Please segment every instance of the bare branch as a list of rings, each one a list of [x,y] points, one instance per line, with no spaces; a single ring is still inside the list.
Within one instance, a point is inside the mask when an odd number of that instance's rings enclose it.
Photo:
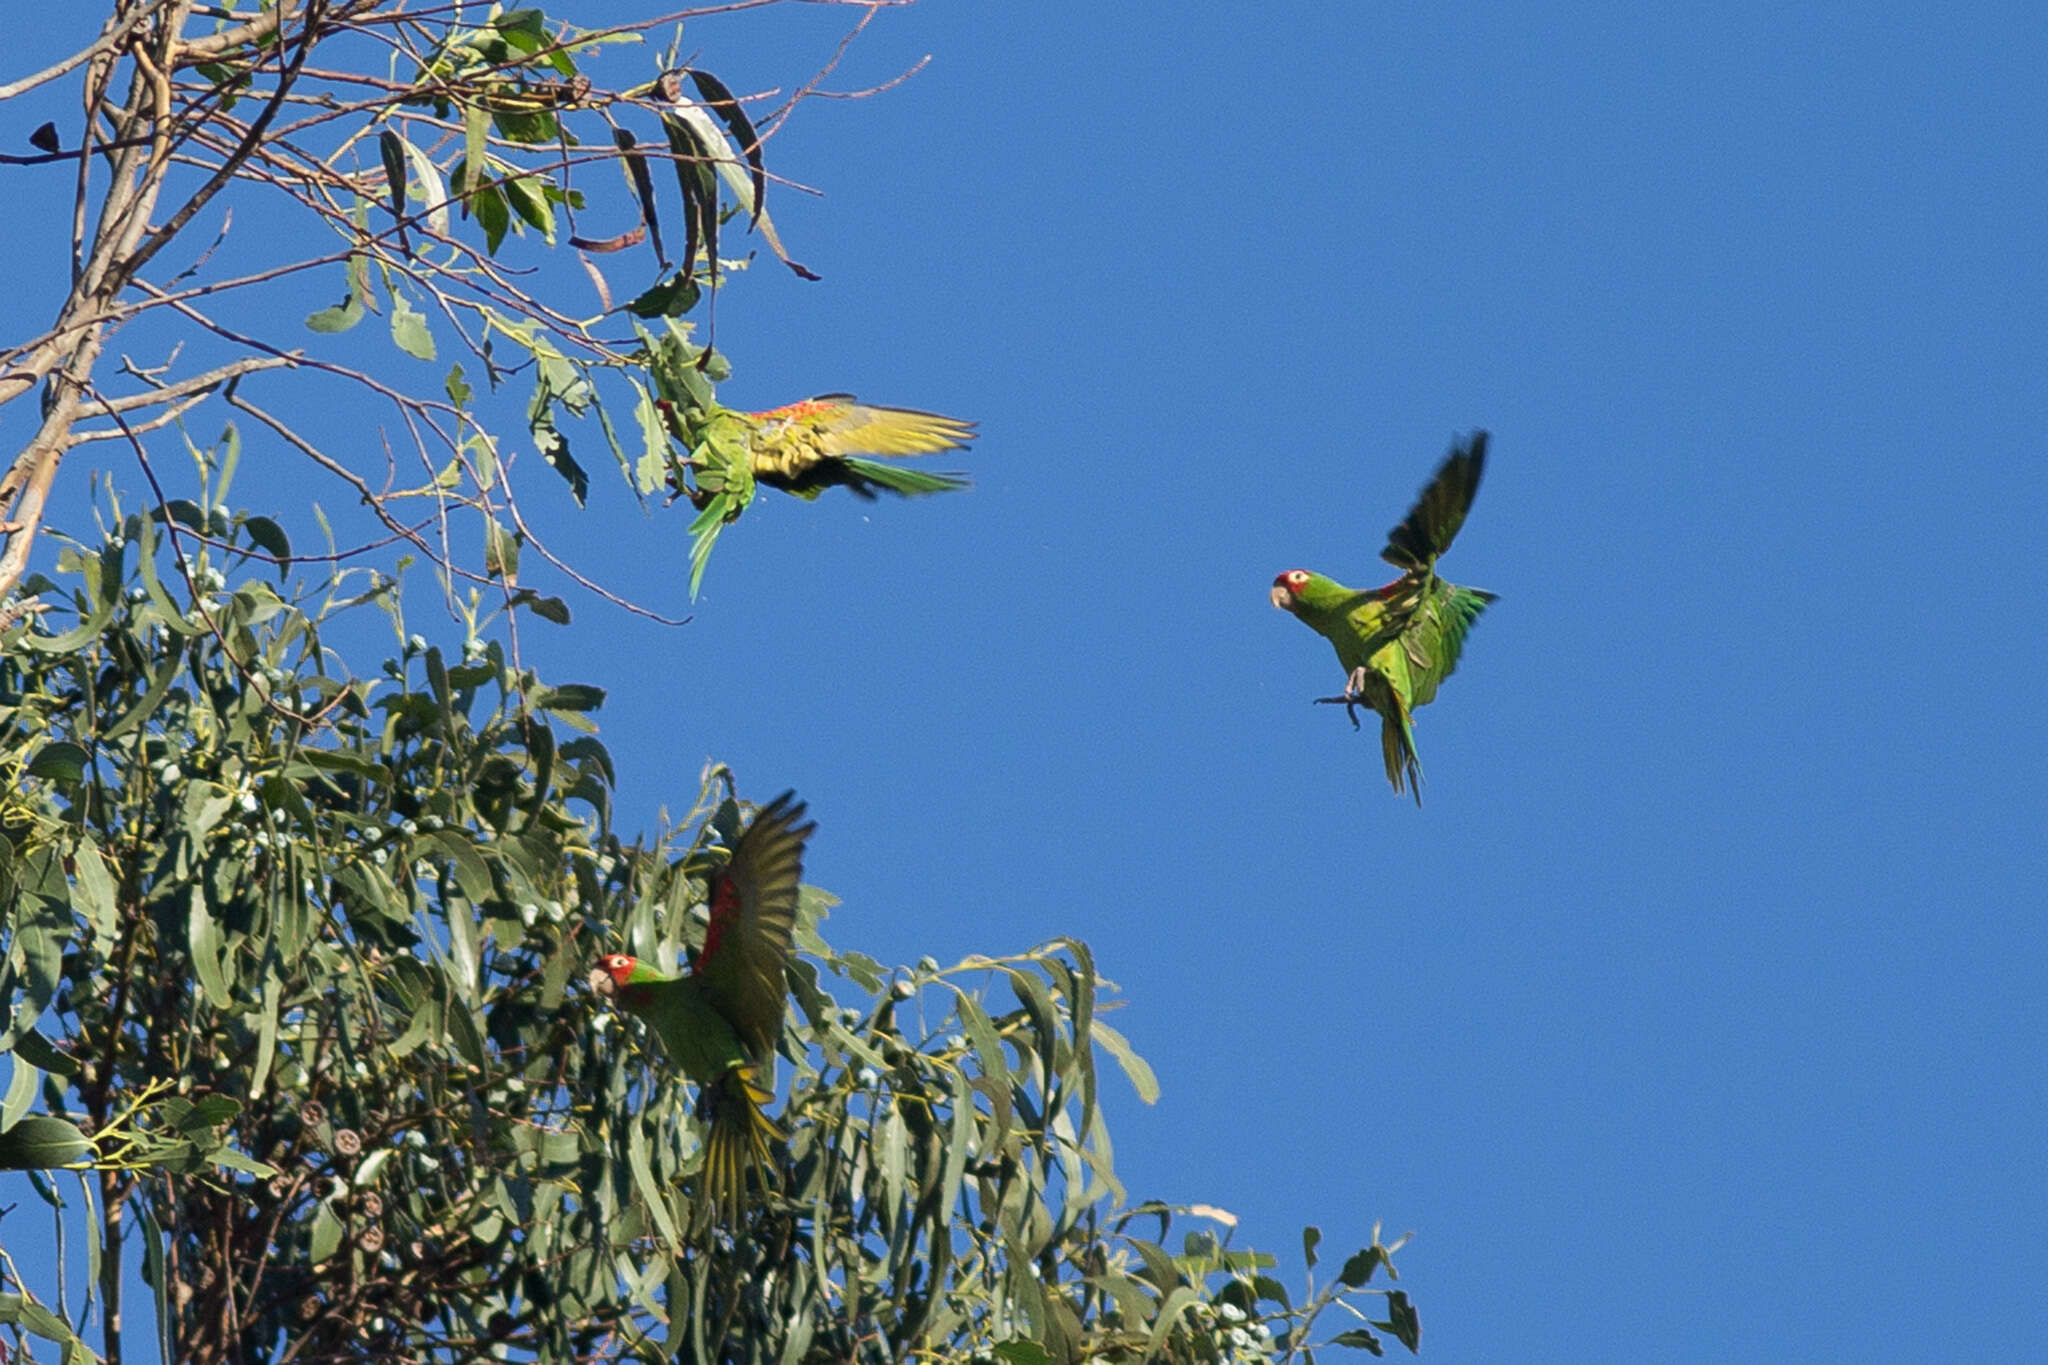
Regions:
[[[645,456],[673,454],[642,405],[675,375],[656,381],[654,344],[673,320],[701,304],[699,328],[740,262],[700,258],[680,283],[664,261],[643,284],[617,269],[618,298],[593,316],[573,311],[560,274],[532,263],[511,237],[577,242],[609,215],[613,241],[644,240],[656,199],[590,172],[621,164],[611,133],[629,118],[674,119],[682,70],[603,90],[578,68],[604,43],[704,18],[753,11],[791,0],[727,0],[586,30],[501,28],[473,5],[402,0],[285,0],[257,11],[190,0],[110,0],[115,13],[97,39],[61,63],[0,88],[1,100],[72,76],[84,107],[76,146],[0,162],[74,160],[78,171],[72,206],[72,290],[42,334],[0,343],[0,405],[39,392],[37,430],[0,473],[0,593],[20,580],[65,452],[82,443],[140,439],[176,425],[220,391],[294,451],[347,483],[382,525],[376,536],[427,556],[449,585],[498,581],[457,563],[458,513],[507,517],[541,560],[602,599],[664,623],[676,619],[624,601],[541,545],[514,497],[509,470],[524,441],[504,399],[468,389],[532,383],[523,420],[550,451],[592,415],[620,456],[633,497],[644,506]],[[709,221],[739,200],[770,246],[787,262],[774,226],[743,181],[815,194],[760,162],[759,146],[808,97],[860,98],[821,89],[856,39],[893,0],[803,0],[846,5],[858,13],[819,68],[746,137],[746,107],[774,99],[779,85],[720,104],[722,126],[681,152],[655,137],[634,154],[676,165],[687,212]],[[330,329],[382,314],[400,348],[420,359],[456,348],[465,369],[448,377],[451,400],[369,365],[342,365],[320,344],[284,344],[273,329],[227,324],[211,303],[328,269],[346,273],[346,304],[315,315]],[[312,431],[272,400],[257,408],[232,392],[235,378],[282,368],[341,379],[397,415],[390,432],[426,475],[415,487],[397,487],[390,454],[382,488],[334,433]],[[196,330],[233,348],[201,374],[178,377],[170,362],[142,377],[146,392],[101,395],[92,377],[113,333],[147,317]],[[213,264],[226,233],[173,273],[159,259],[218,200],[233,213],[244,190],[275,198],[304,225],[224,253],[229,271]],[[436,511],[422,522],[394,511],[400,498],[432,498]],[[701,393],[715,352],[693,340]],[[280,258],[246,250],[311,240]],[[645,454],[626,457],[621,436],[638,432]]]
[[[117,50],[133,30],[153,14],[147,7],[138,6],[125,16],[117,15],[111,18],[99,37],[89,46],[36,73],[0,86],[0,101],[10,99],[60,77],[98,57]]]

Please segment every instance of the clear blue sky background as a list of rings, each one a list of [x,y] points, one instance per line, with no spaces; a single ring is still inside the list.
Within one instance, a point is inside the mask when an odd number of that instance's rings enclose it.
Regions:
[[[1058,933],[1085,937],[1130,1000],[1116,1020],[1160,1071],[1159,1105],[1110,1092],[1120,1169],[1134,1195],[1217,1203],[1243,1218],[1240,1240],[1288,1252],[1308,1221],[1338,1244],[1414,1229],[1400,1263],[1434,1360],[2048,1359],[2044,882],[2044,401],[2048,401],[2048,7],[1863,5],[989,5],[936,0],[878,16],[830,87],[874,85],[930,52],[927,71],[879,99],[810,104],[769,147],[774,169],[827,192],[772,201],[789,244],[820,284],[760,264],[721,301],[718,340],[737,366],[721,397],[755,408],[834,388],[981,419],[972,493],[914,504],[766,501],[724,537],[691,625],[667,631],[580,598],[573,630],[523,641],[550,676],[604,684],[627,829],[683,804],[707,755],[729,761],[755,796],[796,785],[820,818],[811,876],[846,898],[830,936],[889,960],[1013,950]],[[1378,582],[1377,548],[1458,430],[1490,428],[1494,461],[1447,571],[1502,594],[1417,732],[1428,781],[1421,812],[1386,787],[1373,735],[1308,702],[1342,682],[1328,646],[1266,603],[1273,574],[1296,565]],[[524,488],[559,547],[640,601],[683,611],[684,508],[642,517],[592,445],[593,500],[577,514],[529,455]],[[800,84],[852,20],[847,9],[800,7],[693,23],[685,46],[742,91]],[[48,320],[41,295],[0,302],[7,337]],[[64,42],[42,10],[23,17],[38,55]],[[613,53],[599,82],[637,80],[647,58]],[[655,12],[616,2],[563,15]]]

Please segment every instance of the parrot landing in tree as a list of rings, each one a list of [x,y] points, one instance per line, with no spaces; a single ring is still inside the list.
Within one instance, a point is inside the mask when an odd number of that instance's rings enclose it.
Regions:
[[[974,422],[918,410],[862,404],[847,394],[828,394],[753,414],[715,406],[678,417],[675,404],[660,404],[670,428],[690,451],[683,467],[691,471],[696,481],[677,490],[701,510],[720,491],[747,480],[813,500],[829,487],[844,486],[863,499],[874,500],[879,490],[907,496],[967,488],[965,477],[886,463],[866,456],[911,456],[967,449],[976,433]]]
[[[803,820],[807,807],[787,791],[762,808],[732,846],[730,860],[710,878],[708,926],[703,947],[687,976],[668,976],[628,955],[610,955],[598,963],[619,1005],[648,1022],[670,1057],[699,1088],[698,1113],[708,1126],[699,1206],[706,1221],[718,1214],[735,1224],[745,1203],[749,1170],[770,1185],[770,1146],[778,1131],[761,1107],[773,1100],[773,1065],[783,1023],[786,994],[785,969],[791,956],[805,842],[816,826]]]
[[[1442,680],[1454,671],[1467,631],[1497,594],[1452,584],[1436,576],[1436,560],[1447,550],[1470,509],[1483,473],[1488,436],[1481,430],[1453,448],[1402,523],[1391,531],[1381,557],[1404,571],[1397,580],[1377,589],[1353,590],[1319,574],[1297,569],[1281,573],[1273,582],[1270,600],[1330,640],[1349,676],[1345,694],[1317,701],[1344,704],[1356,727],[1356,706],[1366,705],[1382,716],[1382,747],[1387,777],[1398,794],[1407,786],[1419,807],[1422,776],[1413,736],[1411,711],[1433,699]]]
[[[875,499],[877,489],[907,496],[966,488],[965,478],[883,463],[862,456],[911,456],[966,449],[976,434],[974,422],[923,411],[861,404],[847,394],[829,394],[762,412],[741,415],[752,426],[752,466],[756,481],[812,500],[828,487],[845,486],[862,499]]]
[[[869,456],[912,456],[966,449],[977,433],[974,422],[918,410],[861,404],[847,394],[829,394],[753,414],[713,405],[702,407],[660,401],[657,405],[668,427],[688,453],[671,467],[670,482],[700,513],[690,528],[696,539],[693,555],[692,594],[701,580],[703,562],[723,525],[737,518],[752,501],[757,483],[812,500],[829,487],[846,487],[862,499],[875,500],[881,490],[905,497],[967,488],[965,477],[889,463]]]

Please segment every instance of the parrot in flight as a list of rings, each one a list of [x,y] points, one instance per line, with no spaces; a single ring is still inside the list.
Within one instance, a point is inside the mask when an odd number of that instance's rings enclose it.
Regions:
[[[755,481],[812,500],[827,487],[844,486],[863,499],[874,500],[877,489],[907,496],[966,488],[966,478],[880,462],[863,456],[912,456],[967,449],[976,433],[974,422],[918,410],[861,404],[848,394],[828,394],[762,412],[737,414],[750,426],[749,444]]]
[[[1391,531],[1380,557],[1404,571],[1395,581],[1376,589],[1351,589],[1317,573],[1296,569],[1276,575],[1270,594],[1273,605],[1292,614],[1331,641],[1349,677],[1344,695],[1316,700],[1345,705],[1356,728],[1356,707],[1368,706],[1382,717],[1382,747],[1386,774],[1397,794],[1406,787],[1420,806],[1421,769],[1414,742],[1411,712],[1434,698],[1440,683],[1454,671],[1468,630],[1497,593],[1452,584],[1436,576],[1436,561],[1449,547],[1470,509],[1484,471],[1488,434],[1480,430],[1454,446],[1403,521]]]
[[[704,1222],[722,1213],[730,1227],[745,1205],[748,1171],[756,1172],[766,1188],[771,1182],[770,1145],[779,1132],[762,1108],[773,1100],[773,1066],[783,1024],[786,993],[785,968],[791,957],[805,842],[816,827],[804,819],[807,807],[787,791],[761,808],[732,846],[729,861],[709,878],[709,922],[703,946],[686,976],[669,976],[628,955],[602,957],[598,968],[618,1005],[649,1023],[672,1061],[698,1086],[698,1114],[708,1127],[699,1206]]]
[[[928,471],[869,457],[922,455],[967,449],[976,435],[975,422],[920,410],[863,404],[846,394],[828,394],[760,412],[658,400],[657,407],[686,454],[671,464],[669,483],[700,512],[690,529],[694,536],[692,594],[696,592],[705,559],[720,530],[749,506],[759,484],[812,501],[829,487],[845,487],[862,499],[874,501],[880,492],[911,496],[964,489],[969,481],[957,474]]]

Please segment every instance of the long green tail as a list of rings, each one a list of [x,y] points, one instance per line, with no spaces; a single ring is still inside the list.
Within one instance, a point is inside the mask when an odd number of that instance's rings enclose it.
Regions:
[[[1393,699],[1393,710],[1383,714],[1382,735],[1383,757],[1388,778],[1397,794],[1404,790],[1404,777],[1418,807],[1421,803],[1422,776],[1408,712],[1397,695]]]
[[[702,1088],[698,1115],[707,1122],[706,1152],[699,1179],[698,1224],[701,1230],[720,1220],[730,1229],[737,1229],[747,1204],[750,1171],[757,1176],[764,1191],[775,1187],[770,1145],[781,1135],[762,1107],[774,1099],[773,1091],[759,1086],[750,1067],[737,1066],[725,1072],[715,1084]]]
[[[840,462],[855,479],[848,479],[848,485],[856,494],[866,497],[874,497],[871,484],[901,495],[911,496],[963,489],[969,486],[969,480],[959,475],[933,472],[859,457],[843,457]]]
[[[940,473],[858,457],[823,458],[794,476],[777,473],[756,473],[757,481],[810,500],[818,497],[828,487],[845,487],[863,499],[876,500],[877,488],[907,497],[962,489],[971,485],[969,480],[957,474]]]

